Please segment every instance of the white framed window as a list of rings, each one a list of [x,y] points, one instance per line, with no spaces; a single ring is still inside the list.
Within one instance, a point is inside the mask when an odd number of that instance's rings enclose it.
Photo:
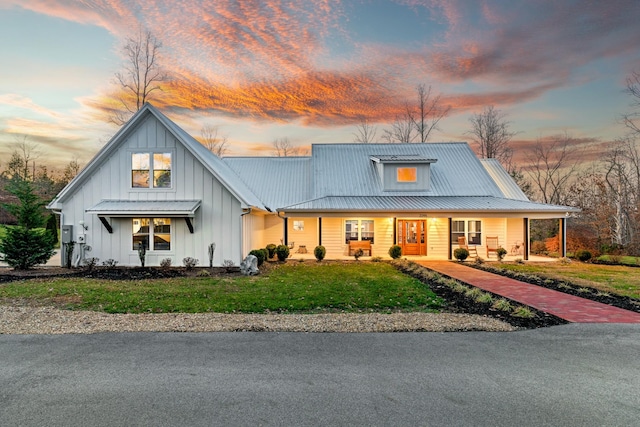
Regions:
[[[172,221],[171,218],[132,218],[132,249],[137,251],[142,244],[147,250],[156,251],[171,251],[171,225]]]
[[[457,243],[459,237],[465,237],[468,245],[481,245],[482,239],[481,240],[482,230],[482,224],[480,220],[452,220],[451,233],[451,241],[455,244]]]
[[[304,221],[302,220],[294,220],[293,223],[293,230],[296,231],[304,231]]]
[[[172,153],[168,152],[157,152],[153,153],[145,152],[136,152],[131,154],[131,184],[132,188],[171,188],[172,184]]]
[[[359,240],[366,241],[370,241],[373,245],[374,241],[374,220],[345,220],[345,243],[347,244],[351,241],[355,241]]]

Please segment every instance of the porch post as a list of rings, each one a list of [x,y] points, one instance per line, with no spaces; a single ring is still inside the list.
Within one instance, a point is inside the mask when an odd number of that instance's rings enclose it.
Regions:
[[[529,219],[524,217],[523,221],[524,246],[524,260],[528,260],[529,258],[530,241],[529,232]]]
[[[393,245],[397,245],[398,244],[397,237],[397,217],[393,217]]]
[[[322,245],[322,217],[319,217],[318,220],[318,245]]]
[[[284,240],[283,244],[286,245],[288,245],[288,219],[286,216],[284,219],[283,217],[284,227]]]
[[[560,218],[559,223],[559,243],[560,257],[566,257],[566,219],[564,218]]]
[[[448,219],[448,235],[447,239],[448,243],[448,259],[452,261],[452,242],[451,237],[452,223],[452,219],[450,216]]]

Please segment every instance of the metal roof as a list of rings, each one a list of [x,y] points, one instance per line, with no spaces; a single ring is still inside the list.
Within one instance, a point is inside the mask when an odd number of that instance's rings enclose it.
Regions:
[[[523,212],[553,213],[578,212],[576,208],[564,206],[544,204],[526,201],[487,196],[440,196],[436,197],[426,196],[374,196],[370,197],[362,196],[358,197],[346,196],[334,197],[330,196],[311,200],[283,208],[283,212],[325,212],[338,211],[361,212],[369,211],[388,212]]]
[[[499,188],[505,198],[519,200],[528,200],[528,198],[509,174],[502,166],[498,160],[493,158],[491,159],[481,159],[480,162]]]
[[[259,195],[264,205],[268,208],[274,210],[279,207],[297,203],[312,197],[313,183],[311,157],[227,157],[222,160],[235,172],[246,185]]]
[[[169,200],[147,201],[117,200],[102,200],[93,207],[86,209],[86,212],[96,214],[100,216],[126,216],[128,217],[136,215],[144,216],[145,215],[176,217],[185,217],[183,216],[193,217],[196,211],[200,206],[201,200]]]
[[[435,159],[429,158],[415,154],[411,155],[371,155],[370,159],[377,162],[388,163],[432,163],[438,161]]]

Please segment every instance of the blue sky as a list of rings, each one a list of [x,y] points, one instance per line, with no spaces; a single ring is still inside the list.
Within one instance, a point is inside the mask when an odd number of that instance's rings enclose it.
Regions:
[[[49,163],[61,166],[74,157],[86,163],[118,128],[108,122],[107,107],[117,92],[112,75],[122,67],[121,47],[126,37],[148,27],[163,43],[162,63],[174,77],[154,104],[197,138],[203,125],[218,125],[220,133],[228,136],[230,155],[270,155],[274,138],[288,137],[294,145],[306,147],[315,142],[352,142],[354,129],[362,116],[376,124],[379,134],[414,96],[416,84],[430,85],[452,109],[431,141],[469,141],[469,117],[491,104],[508,115],[513,130],[519,132],[514,141],[516,152],[537,139],[567,132],[582,143],[607,142],[625,134],[617,118],[631,109],[629,96],[624,93],[625,78],[640,67],[640,1],[577,1],[311,0],[296,2],[273,0],[184,0],[178,9],[173,1],[113,0],[1,0],[0,5],[0,50],[3,60],[0,69],[0,169],[4,167],[16,139],[27,134],[28,140],[37,143]]]

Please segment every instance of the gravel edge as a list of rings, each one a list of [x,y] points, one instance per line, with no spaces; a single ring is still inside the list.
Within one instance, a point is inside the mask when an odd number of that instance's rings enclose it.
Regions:
[[[112,314],[89,311],[74,311],[62,310],[52,307],[37,307],[0,305],[0,334],[88,334],[106,332],[225,332],[248,331],[281,332],[329,332],[352,333],[381,332],[417,332],[489,331],[500,332],[513,331],[518,329],[505,322],[493,318],[476,315],[449,313],[364,313],[292,314],[230,314],[210,313]]]

